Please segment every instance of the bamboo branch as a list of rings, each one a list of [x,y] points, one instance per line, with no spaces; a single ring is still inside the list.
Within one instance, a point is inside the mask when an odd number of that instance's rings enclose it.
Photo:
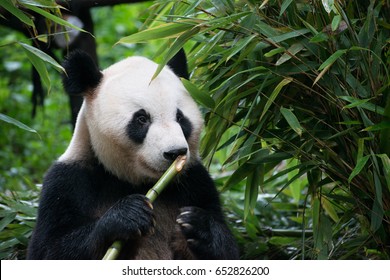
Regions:
[[[158,196],[165,188],[169,183],[183,168],[186,161],[186,156],[178,156],[177,158],[160,178],[154,186],[147,192],[146,197],[153,203]],[[110,247],[107,251],[102,260],[113,260],[117,258],[123,246],[123,241],[115,241]]]
[[[105,6],[113,6],[119,4],[134,3],[145,2],[150,0],[82,0],[72,1],[74,2],[67,0],[56,0],[56,3],[61,5],[65,7],[73,6],[77,5],[77,7],[82,8],[89,8]]]

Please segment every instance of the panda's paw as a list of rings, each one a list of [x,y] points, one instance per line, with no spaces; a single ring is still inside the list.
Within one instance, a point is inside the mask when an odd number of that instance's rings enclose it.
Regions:
[[[199,253],[204,254],[208,251],[212,242],[213,237],[211,231],[211,227],[212,219],[208,213],[204,210],[200,208],[196,207],[185,207],[180,209],[180,213],[178,216],[176,221],[179,226],[182,233],[186,237],[188,247],[195,253]]]
[[[100,220],[100,226],[105,236],[113,240],[126,240],[139,238],[139,237],[154,233],[155,221],[152,204],[150,202],[144,195],[137,194],[133,194],[122,199],[110,208]]]

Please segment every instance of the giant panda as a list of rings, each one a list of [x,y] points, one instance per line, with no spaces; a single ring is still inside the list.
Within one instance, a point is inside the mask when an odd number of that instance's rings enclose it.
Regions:
[[[118,259],[235,259],[239,257],[236,243],[224,220],[217,191],[209,174],[201,163],[198,146],[203,123],[200,111],[182,84],[175,72],[182,76],[186,66],[178,64],[176,59],[175,66],[166,66],[156,78],[152,79],[158,65],[145,57],[130,57],[114,64],[100,72],[91,58],[84,52],[73,52],[64,63],[66,74],[63,81],[65,90],[70,94],[83,94],[84,100],[78,116],[74,134],[67,149],[51,167],[44,178],[36,225],[28,249],[27,259],[102,259],[106,251],[115,240],[122,240],[124,245]],[[186,155],[187,160],[183,170],[161,194],[153,204],[144,196],[178,155]]]

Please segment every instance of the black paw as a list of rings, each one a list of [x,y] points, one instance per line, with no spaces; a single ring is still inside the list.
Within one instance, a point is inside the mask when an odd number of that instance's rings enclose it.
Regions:
[[[155,222],[152,204],[144,195],[136,194],[134,195],[130,195],[120,200],[114,205],[103,215],[98,223],[98,229],[101,235],[103,235],[105,240],[109,239],[112,240],[126,240],[138,238],[150,234],[154,233]]]
[[[180,209],[180,213],[178,216],[176,221],[178,224],[182,233],[187,241],[188,247],[197,254],[206,254],[208,250],[211,250],[209,245],[213,242],[213,237],[210,229],[212,221],[212,217],[204,210],[200,208],[196,207],[185,207]]]

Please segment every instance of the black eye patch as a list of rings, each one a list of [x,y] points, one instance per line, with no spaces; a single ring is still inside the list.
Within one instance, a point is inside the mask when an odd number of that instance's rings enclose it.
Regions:
[[[177,109],[176,118],[176,120],[180,125],[182,129],[184,135],[187,140],[191,135],[192,131],[192,125],[188,118],[184,116],[183,112],[179,109]]]
[[[128,123],[127,128],[127,133],[128,137],[136,143],[138,144],[142,144],[144,140],[145,139],[151,123],[150,115],[143,109],[141,109],[134,113],[132,118],[130,122]]]

